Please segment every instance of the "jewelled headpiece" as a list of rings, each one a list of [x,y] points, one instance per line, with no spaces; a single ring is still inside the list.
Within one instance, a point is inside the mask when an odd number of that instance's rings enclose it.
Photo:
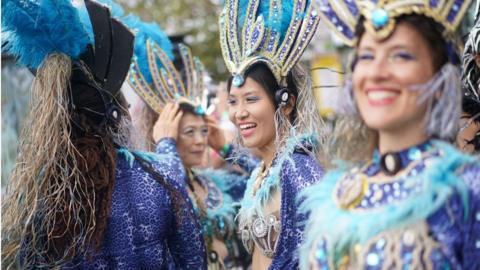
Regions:
[[[173,101],[177,101],[189,103],[196,108],[196,113],[200,115],[204,114],[204,110],[201,106],[201,99],[204,88],[203,76],[204,72],[203,65],[198,58],[192,56],[191,50],[185,44],[179,44],[179,50],[183,65],[184,79],[182,79],[181,73],[173,64],[170,51],[162,47],[148,35],[139,45],[136,41],[135,48],[135,55],[129,71],[128,80],[134,90],[155,112],[160,113],[166,104]],[[142,60],[142,53],[146,53],[146,59]],[[137,35],[141,34],[137,31]],[[137,29],[143,31],[141,28]]]
[[[252,64],[262,63],[268,66],[280,85],[285,85],[284,80],[290,70],[297,62],[313,36],[320,20],[317,11],[313,2],[308,0],[293,0],[289,1],[271,0],[227,0],[219,20],[220,28],[220,39],[222,52],[227,68],[233,76],[233,85],[240,86],[244,83],[244,73]]]
[[[362,15],[365,18],[364,25],[367,31],[380,39],[383,39],[389,36],[395,28],[395,19],[401,15],[414,14],[424,15],[436,21],[444,27],[444,33],[448,35],[453,33],[457,27],[471,2],[471,0],[366,0],[317,0],[320,9],[320,14],[327,23],[339,36],[348,46],[355,46],[357,39],[355,32],[356,25]]]

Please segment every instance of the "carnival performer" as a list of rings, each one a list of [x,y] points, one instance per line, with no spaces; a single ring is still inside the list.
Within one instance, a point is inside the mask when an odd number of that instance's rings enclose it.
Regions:
[[[462,81],[464,93],[462,105],[462,113],[460,121],[460,130],[457,136],[457,143],[460,149],[468,153],[480,154],[480,70],[480,11],[477,5],[477,14],[476,23],[472,29],[465,45],[463,60]]]
[[[321,177],[322,171],[316,158],[319,154],[320,144],[317,139],[322,127],[309,76],[297,63],[316,30],[320,19],[312,1],[244,1],[230,0],[225,2],[224,9],[220,17],[220,39],[223,56],[227,67],[232,76],[228,81],[229,99],[229,117],[239,131],[241,145],[250,149],[254,149],[262,159],[261,165],[252,173],[242,200],[238,218],[243,244],[252,255],[252,269],[295,269],[298,265],[298,257],[296,251],[302,239],[302,229],[295,225],[305,217],[296,215],[297,206],[295,198],[299,191]]]
[[[5,37],[3,50],[18,58],[19,62],[34,71],[35,77],[32,88],[32,103],[30,115],[24,130],[17,163],[6,191],[6,198],[2,205],[2,266],[8,269],[64,268],[69,269],[162,269],[172,266],[177,269],[201,269],[205,267],[205,253],[200,225],[192,215],[193,207],[189,200],[183,180],[184,174],[178,155],[173,157],[129,150],[129,116],[120,89],[129,69],[133,52],[133,35],[123,24],[112,18],[109,8],[89,0],[75,8],[70,1],[26,1],[2,0],[2,38]],[[175,146],[171,145],[170,151],[175,151]]]
[[[207,146],[211,147],[226,157],[230,147],[226,142],[222,131],[212,119],[206,116],[202,100],[204,88],[204,68],[199,59],[193,56],[189,48],[183,44],[177,45],[181,64],[177,69],[174,64],[174,48],[169,39],[156,24],[143,22],[129,14],[124,21],[136,33],[135,54],[128,78],[129,84],[146,104],[137,125],[151,147],[157,142],[156,152],[161,153],[167,149],[176,147],[176,155],[180,156],[183,166],[187,172],[184,180],[188,188],[188,193],[195,207],[195,212],[202,225],[207,252],[209,269],[219,269],[249,266],[249,257],[243,250],[236,233],[235,219],[238,209],[235,204],[243,195],[248,174],[239,174],[228,170],[198,169],[205,157]]]
[[[347,79],[344,98],[359,112],[362,123],[368,128],[373,149],[363,166],[340,164],[337,170],[330,172],[317,184],[305,191],[301,209],[310,213],[306,231],[306,240],[301,249],[301,269],[480,269],[480,160],[464,154],[446,142],[456,135],[461,108],[460,75],[456,66],[458,59],[452,37],[457,26],[468,8],[470,1],[334,1],[321,1],[319,10],[323,18],[347,44],[356,47],[351,77]],[[349,147],[348,142],[338,142],[340,147]]]

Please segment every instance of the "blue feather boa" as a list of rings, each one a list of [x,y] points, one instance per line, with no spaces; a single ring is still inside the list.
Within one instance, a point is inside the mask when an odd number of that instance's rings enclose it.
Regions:
[[[214,182],[216,186],[222,193],[222,202],[221,206],[215,209],[207,209],[207,219],[211,221],[223,220],[226,224],[225,225],[230,232],[235,232],[235,222],[234,218],[236,213],[236,207],[237,205],[232,198],[228,193],[231,187],[230,183],[233,181],[238,180],[240,181],[244,179],[238,179],[239,177],[225,170],[205,169],[207,170],[195,170],[195,173],[202,177],[210,180]],[[207,233],[212,234],[213,232],[213,228],[209,228],[211,229],[207,229]],[[209,224],[213,226],[213,223]]]
[[[134,56],[138,63],[141,72],[145,79],[149,83],[153,83],[153,79],[149,67],[147,52],[147,39],[157,44],[169,58],[169,59],[173,61],[173,45],[165,32],[155,23],[147,23],[140,20],[137,16],[131,14],[120,19],[128,28],[132,29],[135,34]],[[157,65],[160,67],[162,66],[158,61]]]
[[[262,216],[263,209],[270,199],[273,193],[280,188],[281,172],[285,162],[289,162],[294,165],[292,155],[296,147],[304,143],[315,145],[316,140],[314,135],[310,134],[291,136],[287,141],[285,146],[276,156],[268,173],[259,189],[256,191],[255,196],[252,196],[254,183],[259,175],[261,168],[259,167],[253,171],[248,181],[244,196],[240,204],[241,206],[237,218],[239,218],[240,224],[247,224],[253,221],[254,216]]]
[[[63,53],[75,59],[86,49],[87,45],[91,42],[87,32],[79,16],[78,11],[72,4],[70,0],[49,0],[33,1],[3,0],[1,5],[2,9],[2,36],[3,42],[7,42],[2,51],[17,57],[20,64],[36,69],[48,55],[55,52],[59,53]]]
[[[346,170],[342,168],[327,174],[321,182],[305,190],[300,194],[300,198],[305,198],[300,208],[301,213],[311,213],[306,229],[307,235],[306,240],[300,251],[302,257],[301,262],[302,269],[307,269],[309,255],[320,236],[326,237],[328,258],[333,263],[347,253],[351,247],[357,244],[363,244],[369,239],[386,230],[415,223],[425,219],[444,205],[447,199],[454,193],[459,194],[464,206],[468,206],[468,189],[464,182],[456,175],[456,171],[461,167],[476,160],[472,157],[461,153],[450,145],[440,141],[433,141],[434,147],[439,150],[441,157],[436,158],[420,173],[406,180],[422,184],[422,192],[415,193],[404,201],[388,204],[380,208],[367,211],[352,211],[341,209],[334,200],[334,192],[336,187]],[[464,208],[468,211],[468,207]]]

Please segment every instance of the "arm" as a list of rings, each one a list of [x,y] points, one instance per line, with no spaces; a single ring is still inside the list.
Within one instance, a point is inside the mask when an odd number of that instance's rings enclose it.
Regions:
[[[314,158],[306,154],[294,153],[292,161],[286,160],[282,172],[282,194],[281,213],[282,231],[275,257],[270,268],[271,269],[297,269],[299,262],[298,250],[303,240],[304,234],[303,227],[308,215],[298,213],[298,203],[295,199],[302,190],[319,180],[323,174],[323,170]]]

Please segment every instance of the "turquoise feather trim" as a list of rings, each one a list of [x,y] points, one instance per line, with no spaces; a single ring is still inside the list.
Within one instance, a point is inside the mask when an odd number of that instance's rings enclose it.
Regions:
[[[131,151],[124,147],[122,147],[117,149],[117,154],[120,155],[124,156],[127,161],[132,169],[135,158],[134,154],[141,158],[141,159],[146,161],[149,162],[159,162],[159,161],[171,159],[176,157],[173,156],[168,154],[159,154],[151,152],[135,151],[131,152]]]
[[[236,205],[232,197],[228,194],[230,186],[229,183],[232,177],[236,178],[237,176],[225,170],[220,170],[209,169],[205,170],[195,170],[196,174],[215,183],[216,187],[222,192],[222,206],[214,209],[207,208],[207,219],[210,221],[222,221],[227,223],[223,226],[226,226],[231,234],[235,232],[235,225]],[[213,228],[207,228],[207,233],[209,236],[213,236]],[[213,226],[213,222],[210,222],[209,226]]]
[[[259,189],[256,192],[255,196],[253,196],[253,186],[260,172],[260,167],[256,168],[252,173],[248,181],[244,196],[240,204],[241,207],[237,217],[241,224],[247,224],[252,222],[254,217],[263,215],[263,209],[270,199],[273,193],[280,188],[280,183],[282,167],[284,166],[285,162],[289,162],[294,166],[294,162],[291,157],[296,147],[300,146],[304,143],[312,145],[316,145],[316,137],[312,134],[304,135],[293,135],[289,137],[284,148],[277,154],[268,173]]]
[[[421,193],[415,193],[404,201],[388,204],[376,209],[360,211],[350,211],[341,209],[334,200],[334,192],[337,184],[346,171],[342,168],[327,174],[321,182],[303,191],[300,195],[304,200],[300,207],[300,213],[310,213],[310,218],[307,225],[307,233],[306,240],[300,251],[301,255],[301,269],[307,269],[309,255],[316,241],[322,236],[326,239],[328,257],[331,262],[335,262],[345,254],[356,244],[363,244],[369,239],[383,231],[415,223],[425,219],[443,206],[447,199],[455,193],[459,194],[465,207],[465,215],[468,215],[468,189],[464,182],[456,175],[457,170],[467,164],[474,162],[474,158],[461,153],[450,145],[440,141],[433,141],[434,148],[438,150],[441,156],[433,159],[431,164],[427,165],[424,170],[415,176],[405,180],[420,183],[423,187]]]
[[[72,4],[70,0],[51,0],[33,1],[3,0],[1,5],[2,11],[2,51],[12,55],[18,58],[19,63],[30,68],[36,69],[49,54],[56,53],[63,53],[74,59],[80,56],[91,42],[86,29],[79,17],[78,11]]]

